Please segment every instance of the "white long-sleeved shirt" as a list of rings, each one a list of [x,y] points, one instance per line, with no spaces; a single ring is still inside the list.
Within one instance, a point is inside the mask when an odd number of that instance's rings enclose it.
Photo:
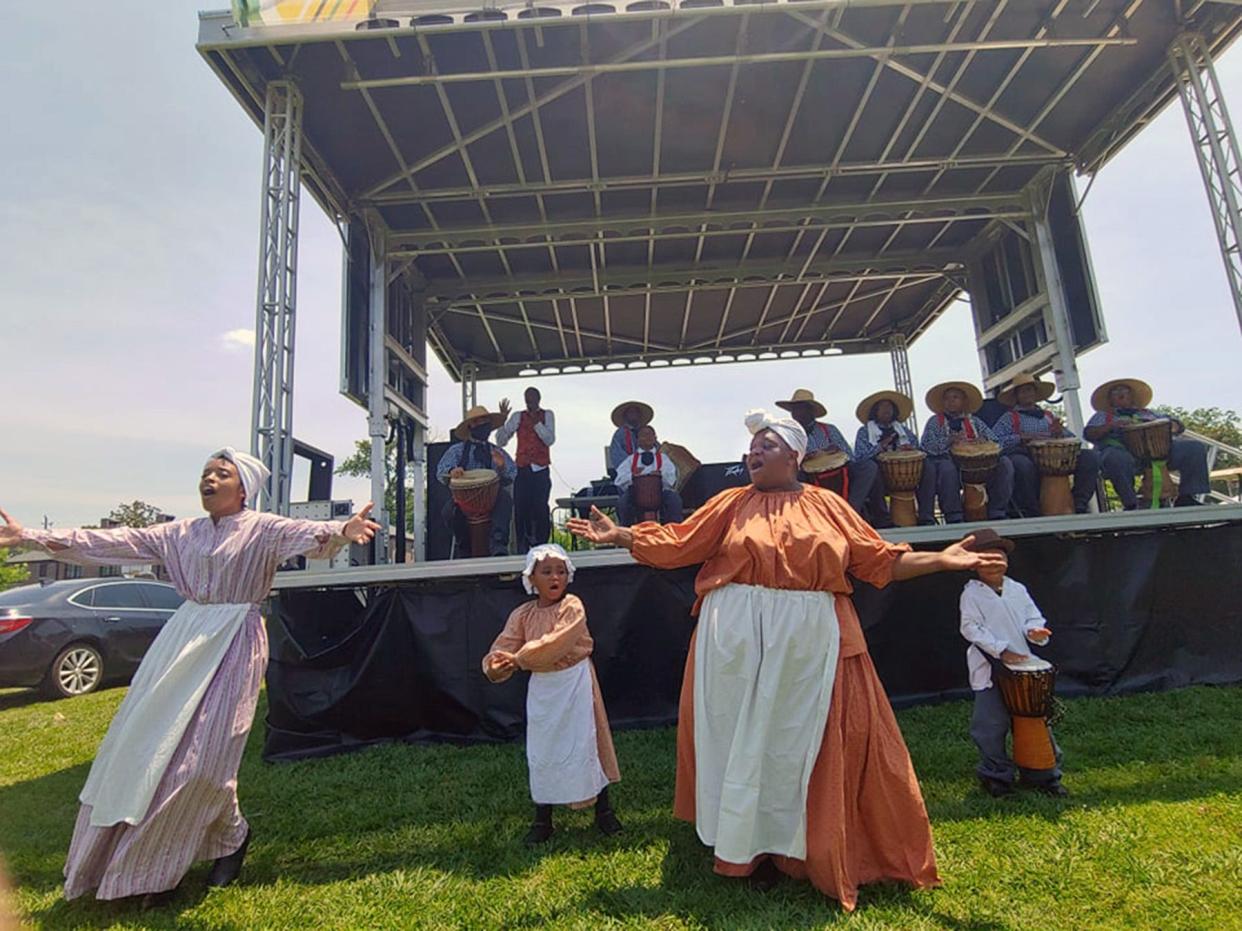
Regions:
[[[505,424],[498,428],[495,434],[494,441],[498,446],[505,446],[508,442],[518,431],[524,409],[512,411]],[[553,411],[542,409],[543,417],[543,422],[534,424],[534,432],[543,443],[550,448],[555,442],[555,424]],[[534,471],[541,471],[549,467],[531,463],[530,468]]]
[[[991,666],[984,653],[998,659],[1006,649],[1024,655],[1030,654],[1029,631],[1049,626],[1023,584],[1007,577],[999,594],[988,585],[977,579],[969,581],[962,592],[960,603],[962,636],[971,643],[966,655],[971,688],[977,692],[992,686]],[[1041,644],[1047,641],[1030,640],[1033,644]]]
[[[674,489],[678,474],[675,466],[670,457],[662,454],[657,449],[649,450],[638,449],[635,454],[624,458],[618,465],[615,483],[620,489],[627,489],[632,483],[635,475],[647,475],[659,471],[662,477],[662,485],[664,489]],[[643,452],[654,453],[651,465],[644,465],[642,461]],[[637,459],[636,469],[634,464]]]

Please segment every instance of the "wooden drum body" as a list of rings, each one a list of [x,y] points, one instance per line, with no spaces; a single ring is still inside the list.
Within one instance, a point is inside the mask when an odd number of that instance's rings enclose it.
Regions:
[[[848,473],[847,469],[849,457],[843,450],[829,452],[821,450],[810,454],[804,458],[801,468],[810,483],[831,490],[844,497],[848,497]]]
[[[914,526],[918,522],[914,494],[920,483],[927,454],[918,450],[883,452],[877,455],[877,459],[890,499],[890,514],[895,526]]]
[[[1043,515],[1062,515],[1075,513],[1070,480],[1076,469],[1078,457],[1081,449],[1081,442],[1075,438],[1050,438],[1027,441],[1026,448],[1040,474],[1040,510]]]
[[[994,663],[996,685],[1011,717],[1013,736],[1013,758],[1018,767],[1031,770],[1052,770],[1056,764],[1055,750],[1047,723],[1054,691],[1056,667],[1035,656],[1020,665],[1011,667],[1001,663]]]
[[[1000,447],[996,442],[984,440],[955,444],[950,450],[952,458],[960,471],[963,488],[963,508],[965,519],[969,521],[986,521],[988,497],[986,487],[999,461]]]
[[[636,476],[633,478],[632,492],[635,505],[643,520],[657,519],[661,510],[663,486],[662,475],[658,472]]]
[[[1129,424],[1121,428],[1122,440],[1126,448],[1139,463],[1145,467],[1141,495],[1151,508],[1160,507],[1162,501],[1171,500],[1176,494],[1167,466],[1172,440],[1172,422],[1166,418]]]
[[[471,555],[476,558],[490,556],[490,534],[493,511],[499,490],[499,472],[491,469],[473,469],[456,478],[450,478],[449,487],[454,501],[466,518],[470,537]]]

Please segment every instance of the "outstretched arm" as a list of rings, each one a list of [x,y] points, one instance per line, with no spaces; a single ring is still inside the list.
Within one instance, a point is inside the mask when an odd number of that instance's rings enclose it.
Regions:
[[[381,526],[369,518],[374,503],[369,502],[346,522],[304,520],[284,518],[280,520],[280,536],[278,557],[281,561],[300,554],[312,559],[329,558],[348,542],[363,544],[369,542]]]
[[[69,562],[93,565],[164,562],[165,558],[165,542],[170,524],[159,524],[143,528],[121,527],[108,529],[33,530],[25,528],[4,511],[0,509],[0,548],[25,543],[35,544]]]
[[[994,551],[974,552],[966,548],[974,539],[973,535],[938,552],[903,552],[898,555],[892,567],[892,580],[898,581],[942,571],[973,571],[987,567],[1005,565],[1005,555]]]

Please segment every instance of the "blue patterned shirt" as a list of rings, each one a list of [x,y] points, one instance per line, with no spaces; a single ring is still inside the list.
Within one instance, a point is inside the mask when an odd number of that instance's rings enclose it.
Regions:
[[[616,470],[622,461],[638,450],[637,429],[631,429],[625,425],[615,431],[609,447],[607,459],[609,470]]]
[[[1020,446],[1023,435],[1053,437],[1052,422],[1054,415],[1040,407],[1033,408],[1014,408],[1002,415],[997,421],[993,428],[996,439],[1004,450],[1008,450]],[[1061,438],[1071,438],[1076,436],[1067,428],[1062,425],[1061,432],[1057,435]],[[1015,426],[1015,414],[1018,422]]]
[[[883,427],[881,433],[874,445],[870,439],[870,425],[873,421],[860,427],[857,433],[854,448],[856,460],[874,459],[882,450],[878,440],[883,439]],[[898,440],[893,449],[919,449],[919,444],[917,439],[905,425],[899,422],[893,422],[890,426],[891,430],[897,434]]]
[[[498,446],[489,442],[456,442],[448,448],[438,463],[436,474],[437,480],[447,485],[449,481],[449,472],[456,467],[468,469],[495,468],[494,456],[498,455],[505,465],[500,472],[501,483],[506,485],[513,482],[517,473],[517,466],[508,453]]]
[[[924,451],[930,456],[945,455],[949,453],[953,432],[964,433],[971,439],[970,432],[974,434],[973,438],[979,440],[996,441],[996,436],[980,419],[972,415],[964,415],[960,418],[955,418],[948,415],[933,415],[927,422],[924,429],[921,444]],[[956,431],[952,430],[955,421],[960,425]],[[968,422],[970,429],[965,428]]]
[[[845,452],[850,460],[854,460],[854,451],[836,426],[816,421],[808,431],[808,454],[827,449],[836,448]]]
[[[1120,428],[1129,422],[1147,422],[1160,419],[1162,415],[1149,409],[1117,409],[1113,411],[1095,413],[1086,424],[1086,428],[1112,426],[1111,432],[1095,442],[1096,445],[1124,446],[1121,437]]]

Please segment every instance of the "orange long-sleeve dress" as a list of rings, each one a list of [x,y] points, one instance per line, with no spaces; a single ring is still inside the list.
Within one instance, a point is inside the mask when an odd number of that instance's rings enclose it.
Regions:
[[[859,620],[849,595],[853,590],[846,574],[877,586],[888,584],[896,556],[910,547],[885,541],[839,497],[821,488],[805,486],[797,492],[767,492],[747,487],[726,490],[710,500],[682,524],[643,523],[632,527],[634,558],[658,569],[703,564],[695,582],[698,608],[706,594],[731,582],[775,589],[832,592],[840,630],[840,655],[825,732],[807,789],[807,852],[805,860],[777,856],[772,858],[784,873],[808,880],[848,910],[855,909],[859,885],[891,879],[925,887],[939,884],[928,817],[909,754],[867,649]],[[674,815],[693,824],[695,817],[694,682],[695,645],[692,640],[680,697]],[[750,875],[764,857],[742,865],[716,860],[716,872],[733,876]]]
[[[483,672],[491,682],[503,682],[512,676],[512,670],[499,670],[495,665],[498,651],[513,654],[520,669],[534,672],[548,672],[566,669],[580,662],[588,663],[591,675],[597,751],[601,767],[610,782],[618,782],[621,778],[606,711],[593,664],[590,659],[593,649],[593,639],[588,631],[585,608],[577,596],[567,593],[555,605],[540,607],[536,598],[524,603],[512,611],[503,630],[493,643],[483,662]]]

